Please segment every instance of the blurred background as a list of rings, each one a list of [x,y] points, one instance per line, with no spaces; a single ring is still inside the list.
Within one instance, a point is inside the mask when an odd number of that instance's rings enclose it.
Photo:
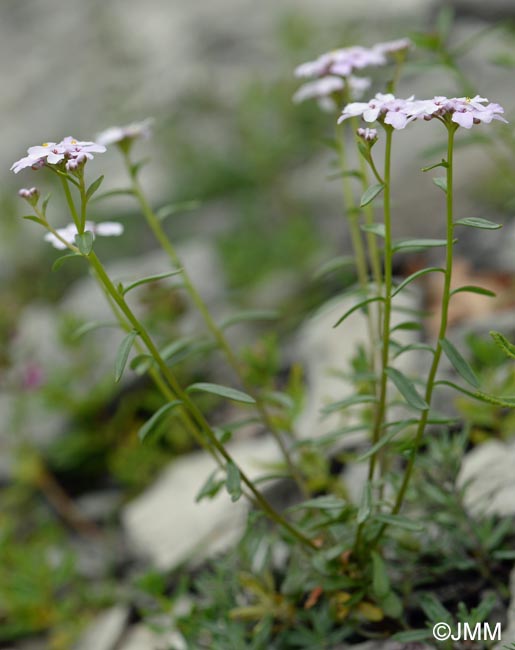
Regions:
[[[156,476],[176,456],[192,449],[182,431],[166,431],[155,445],[139,445],[136,432],[162,402],[145,380],[134,376],[114,386],[112,366],[118,332],[75,338],[74,333],[85,321],[107,319],[101,295],[95,292],[81,264],[72,260],[56,272],[49,271],[58,253],[43,241],[37,226],[20,218],[25,212],[16,190],[34,185],[53,193],[49,211],[56,226],[70,221],[52,178],[43,172],[9,173],[9,168],[30,146],[70,135],[87,141],[107,127],[153,117],[153,138],[135,144],[138,159],[149,159],[142,172],[142,182],[156,208],[176,204],[180,207],[165,224],[213,312],[222,316],[236,307],[281,308],[283,317],[277,327],[243,329],[233,335],[255,375],[270,384],[290,367],[296,352],[294,334],[302,319],[343,287],[340,275],[312,276],[321,263],[350,249],[341,207],[340,184],[331,177],[331,151],[323,142],[333,134],[335,119],[312,104],[293,105],[293,67],[333,48],[410,36],[417,45],[398,91],[399,96],[482,95],[502,104],[514,124],[515,7],[510,0],[438,2],[434,0],[260,0],[165,1],[107,0],[3,0],[0,6],[0,122],[2,126],[0,212],[0,647],[68,649],[101,612],[123,601],[120,630],[138,618],[132,579],[153,567],[146,554],[132,545],[123,508],[151,486]],[[492,285],[500,294],[494,306],[467,302],[455,316],[458,325],[476,317],[513,322],[515,255],[515,136],[512,125],[496,124],[460,134],[456,175],[459,216],[481,216],[505,224],[504,230],[481,235],[465,233],[458,249],[464,283]],[[441,236],[442,196],[419,169],[440,159],[445,143],[437,123],[399,133],[394,151],[396,235]],[[111,197],[95,204],[93,218],[123,221],[126,231],[122,238],[99,240],[96,250],[117,278],[134,278],[166,270],[166,264],[130,198]],[[201,328],[185,300],[165,282],[152,285],[136,295],[137,306],[163,341]],[[86,166],[91,178],[105,173],[104,191],[128,186],[121,161],[113,147]],[[180,368],[184,378],[225,378],[216,356],[208,367],[196,357]],[[424,301],[438,303],[438,287],[424,287]],[[384,89],[384,71],[372,71],[378,90]],[[490,352],[475,350],[486,361]]]

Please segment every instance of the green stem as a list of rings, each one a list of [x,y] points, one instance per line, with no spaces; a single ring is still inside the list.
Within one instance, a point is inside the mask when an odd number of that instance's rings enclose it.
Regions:
[[[70,210],[71,215],[79,233],[81,232],[81,219],[80,219],[72,196],[67,178],[63,175],[59,175],[61,180],[66,199]]]
[[[99,280],[127,320],[138,334],[141,340],[156,363],[158,368],[173,392],[173,396],[182,402],[184,412],[190,427],[194,427],[196,422],[206,436],[210,444],[226,462],[236,464],[229,453],[218,439],[216,435],[195,403],[181,386],[160,355],[158,350],[149,334],[133,313],[110,279],[96,254],[92,251],[87,257]],[[281,526],[303,544],[315,550],[316,545],[275,510],[257,489],[252,482],[242,470],[238,468],[242,482],[245,484],[262,510],[276,523]]]
[[[267,428],[274,437],[282,453],[290,473],[304,496],[309,497],[309,490],[304,479],[297,468],[281,435],[268,412],[262,399],[246,379],[240,363],[223,333],[214,320],[207,306],[192,281],[172,243],[167,236],[158,218],[149,203],[139,183],[129,156],[129,152],[124,151],[124,160],[132,181],[132,188],[134,195],[139,203],[143,214],[154,235],[170,259],[173,265],[182,269],[183,286],[201,315],[208,329],[225,355],[229,364],[245,389],[255,400],[256,407],[261,419]]]
[[[454,137],[457,126],[453,124],[448,124],[447,177],[446,208],[446,263],[440,325],[437,345],[428,377],[425,394],[425,400],[430,407],[436,378],[442,351],[441,340],[445,338],[448,321],[448,314],[451,295],[451,285],[453,262],[453,239],[454,235],[453,216],[453,159]],[[401,510],[410,481],[412,476],[417,455],[422,441],[429,416],[429,408],[423,412],[419,423],[402,482],[394,505],[392,509],[392,514],[396,514]],[[387,526],[384,524],[379,531],[375,543],[378,542]]]

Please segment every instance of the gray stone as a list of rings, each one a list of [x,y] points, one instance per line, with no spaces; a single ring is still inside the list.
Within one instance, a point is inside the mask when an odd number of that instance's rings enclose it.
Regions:
[[[166,634],[158,634],[152,631],[146,626],[142,624],[138,624],[130,627],[125,638],[119,646],[115,650],[167,650],[172,647],[176,650],[186,650],[187,646],[182,636],[177,632],[173,632]],[[165,621],[166,626],[169,627],[169,621]]]
[[[472,514],[478,516],[483,514],[490,515],[511,516],[515,515],[515,475],[513,471],[515,464],[515,445],[493,440],[480,445],[465,455],[457,482],[460,487],[465,487],[464,503]]]
[[[106,611],[97,617],[93,624],[89,627],[76,645],[74,650],[115,650],[117,645],[121,638],[128,620],[129,614],[128,608],[124,606],[118,605]]]

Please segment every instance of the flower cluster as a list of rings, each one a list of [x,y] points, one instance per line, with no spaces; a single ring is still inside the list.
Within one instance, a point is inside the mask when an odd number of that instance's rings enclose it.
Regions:
[[[108,128],[96,136],[96,141],[103,145],[118,144],[138,139],[148,139],[151,134],[151,127],[153,123],[152,119],[149,118],[137,123],[132,123],[123,127],[116,126]]]
[[[53,245],[55,249],[63,250],[67,248],[66,244],[62,240],[72,245],[78,232],[77,227],[74,223],[71,223],[62,228],[56,229],[57,237],[54,233],[49,232],[44,235],[44,239]],[[95,236],[120,236],[124,230],[123,225],[117,222],[109,222],[95,223],[90,221],[86,221],[85,230],[91,232]]]
[[[403,129],[409,123],[418,118],[426,120],[437,118],[443,121],[449,121],[465,128],[470,129],[474,124],[489,123],[495,120],[507,122],[502,116],[504,109],[498,103],[491,103],[486,99],[478,95],[473,98],[449,98],[438,96],[428,100],[416,100],[412,97],[405,99],[396,98],[393,94],[378,94],[367,102],[353,102],[344,107],[343,111],[338,121],[340,123],[349,118],[361,116],[364,121],[370,123],[378,120],[397,129]]]
[[[334,109],[334,93],[343,89],[346,83],[352,97],[357,98],[370,86],[370,79],[352,76],[355,71],[374,66],[382,66],[388,64],[388,56],[397,54],[410,48],[412,44],[409,39],[399,39],[399,40],[376,44],[370,48],[355,46],[337,49],[326,53],[314,60],[299,65],[295,71],[295,76],[301,78],[310,78],[315,80],[300,87],[293,98],[296,103],[307,99],[316,98],[323,109]]]
[[[94,153],[102,153],[106,151],[106,147],[102,144],[90,141],[80,141],[68,135],[60,143],[52,142],[46,142],[41,145],[30,147],[27,151],[27,156],[15,162],[10,169],[16,173],[26,168],[38,169],[46,165],[56,165],[65,161],[73,168],[68,171],[75,171],[89,159],[92,159]],[[75,160],[75,164],[71,163]]]

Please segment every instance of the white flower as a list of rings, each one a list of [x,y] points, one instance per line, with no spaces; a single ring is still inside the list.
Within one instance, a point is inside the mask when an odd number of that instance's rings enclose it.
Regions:
[[[130,124],[122,127],[118,126],[114,126],[107,129],[97,135],[96,140],[100,143],[104,145],[116,144],[124,141],[138,139],[148,139],[151,135],[151,127],[153,123],[153,119],[149,118],[143,121]]]
[[[124,229],[123,225],[117,222],[103,222],[97,224],[93,222],[87,221],[85,225],[85,230],[92,232],[94,236],[120,236]],[[74,243],[75,237],[78,233],[77,227],[73,222],[64,227],[56,229],[57,235],[70,244]],[[64,242],[53,233],[49,232],[44,235],[44,239],[53,245],[55,249],[63,250],[67,248]]]

